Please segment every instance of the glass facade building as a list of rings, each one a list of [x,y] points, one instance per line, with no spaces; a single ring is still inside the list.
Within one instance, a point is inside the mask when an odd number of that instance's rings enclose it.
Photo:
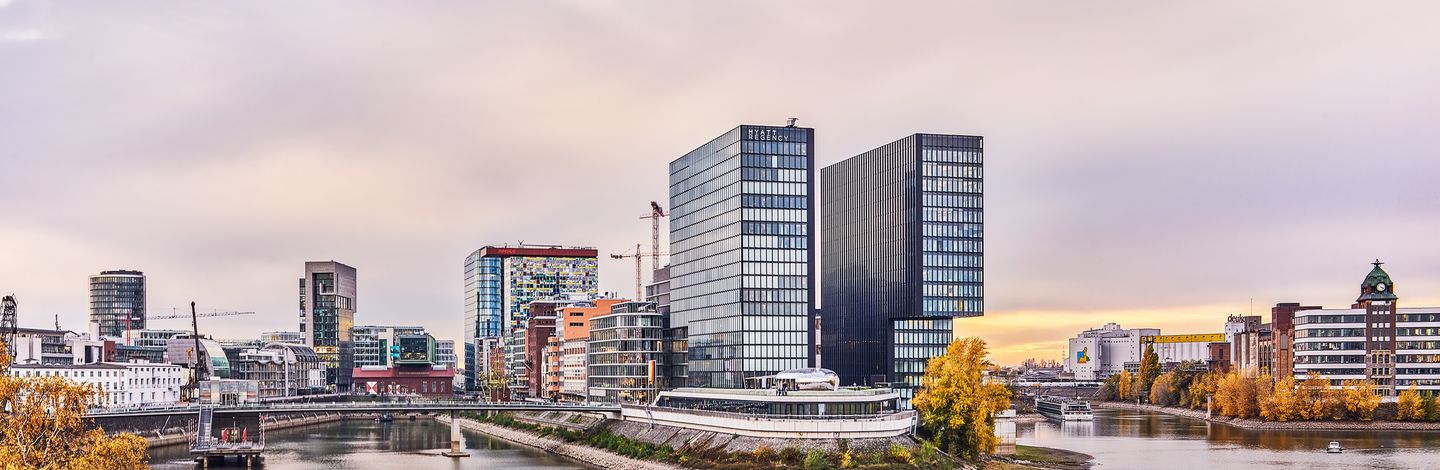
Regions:
[[[666,388],[663,372],[666,354],[663,337],[668,326],[665,316],[657,311],[655,302],[626,302],[613,305],[610,314],[595,317],[591,321],[587,367],[588,395],[591,400],[613,403],[648,403],[660,389]]]
[[[516,328],[523,328],[529,317],[528,306],[532,301],[555,299],[570,295],[592,296],[598,293],[598,250],[590,247],[561,247],[542,245],[538,246],[503,247],[487,246],[470,254],[464,262],[464,293],[465,297],[464,334],[465,387],[469,390],[476,390],[475,371],[484,367],[476,365],[478,339],[508,336]]]
[[[90,297],[90,321],[99,323],[99,335],[111,338],[124,338],[127,332],[146,328],[145,309],[146,292],[144,275],[141,271],[115,270],[105,271],[89,277]]]
[[[843,384],[890,384],[902,393],[902,406],[907,407],[929,358],[943,354],[953,335],[952,318],[983,315],[983,256],[982,137],[975,136],[916,134],[826,167],[821,173],[824,336],[822,343],[825,366],[837,372]]]
[[[814,292],[812,284],[815,262],[810,242],[814,229],[813,207],[810,203],[813,186],[814,129],[805,128],[741,125],[670,163],[671,246],[670,297],[671,325],[688,340],[687,384],[699,387],[745,388],[746,379],[814,365]]]
[[[326,383],[339,393],[351,390],[354,364],[354,347],[352,333],[356,308],[357,273],[355,268],[333,261],[305,262],[305,276],[299,280],[300,304],[300,330],[307,343],[326,364]]]

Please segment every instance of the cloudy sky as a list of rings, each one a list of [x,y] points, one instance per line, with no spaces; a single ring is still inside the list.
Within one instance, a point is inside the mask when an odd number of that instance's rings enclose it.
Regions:
[[[1060,357],[1066,336],[1111,321],[1181,333],[1218,332],[1225,315],[1291,300],[1342,308],[1352,301],[1372,259],[1383,258],[1407,306],[1440,305],[1440,158],[1435,141],[1440,115],[1440,8],[1429,2],[1366,5],[1316,2],[913,3],[475,2],[72,3],[0,0],[0,291],[19,297],[21,325],[84,328],[88,274],[124,267],[146,271],[152,313],[198,301],[203,308],[254,310],[258,315],[204,320],[201,329],[225,339],[296,328],[296,284],[305,260],[340,260],[360,270],[357,324],[421,324],[442,337],[461,338],[463,256],[482,245],[512,242],[588,245],[619,253],[648,237],[647,202],[666,198],[666,162],[740,123],[779,124],[792,115],[817,131],[818,163],[831,163],[917,131],[986,136],[987,314],[960,326],[990,339],[999,361]],[[602,260],[602,290],[631,292],[632,264]]]

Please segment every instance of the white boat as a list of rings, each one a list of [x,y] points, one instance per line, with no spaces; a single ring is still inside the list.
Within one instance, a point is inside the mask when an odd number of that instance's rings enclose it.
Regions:
[[[1342,453],[1343,449],[1338,441],[1331,441],[1328,446],[1326,450],[1327,453]]]
[[[1048,418],[1061,421],[1093,421],[1093,414],[1090,406],[1087,402],[1060,397],[1041,395],[1036,398],[1035,405],[1036,411]]]

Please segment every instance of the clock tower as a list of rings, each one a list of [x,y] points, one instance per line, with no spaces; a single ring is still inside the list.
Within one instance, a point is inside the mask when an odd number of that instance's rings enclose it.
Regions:
[[[1395,390],[1395,340],[1397,312],[1395,289],[1391,277],[1380,267],[1383,263],[1376,259],[1372,269],[1361,284],[1361,293],[1352,308],[1363,309],[1365,318],[1366,376],[1375,386],[1377,392],[1384,396],[1395,396]]]

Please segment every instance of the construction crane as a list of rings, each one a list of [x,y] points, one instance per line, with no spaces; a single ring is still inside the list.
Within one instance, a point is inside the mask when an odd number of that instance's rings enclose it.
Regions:
[[[0,298],[0,337],[2,337],[12,361],[15,353],[15,348],[14,339],[17,332],[17,303],[13,294]]]
[[[650,201],[651,213],[640,217],[642,219],[651,219],[652,225],[652,272],[659,269],[659,261],[662,254],[659,245],[659,225],[660,219],[668,215],[656,201]]]
[[[172,308],[172,313],[168,315],[148,315],[144,318],[148,320],[156,320],[177,319],[189,317],[211,317],[224,316],[245,315],[256,314],[252,311],[217,311],[213,310],[209,312],[201,313],[195,313],[192,305],[192,315],[178,313],[178,309]]]
[[[611,254],[610,257],[616,259],[633,258],[635,262],[635,300],[639,301],[644,299],[642,288],[642,259],[646,257],[641,244],[637,243],[633,254]],[[666,254],[654,249],[651,255],[657,257]]]

